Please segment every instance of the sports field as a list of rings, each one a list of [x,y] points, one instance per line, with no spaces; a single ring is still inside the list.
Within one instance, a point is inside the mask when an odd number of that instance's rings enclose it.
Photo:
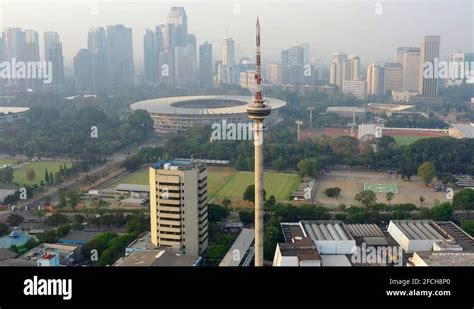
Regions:
[[[394,193],[398,193],[398,189],[397,185],[391,184],[372,184],[364,183],[364,190],[371,190],[375,192],[376,193],[386,193],[390,192]]]
[[[26,184],[31,185],[36,184],[40,184],[41,180],[44,180],[45,173],[45,169],[47,169],[49,174],[51,171],[53,174],[59,171],[59,166],[61,165],[69,167],[71,166],[71,162],[53,161],[41,161],[39,162],[34,162],[28,163],[18,169],[14,169],[14,177],[13,182],[21,185]],[[35,172],[35,179],[32,181],[27,181],[26,168],[32,168]]]
[[[17,159],[0,159],[0,168],[4,166],[5,165],[14,165],[18,163],[20,161]]]
[[[300,182],[300,176],[296,174],[281,173],[273,172],[265,172],[264,177],[264,184],[267,198],[273,194],[277,200],[288,200],[291,193],[296,190]],[[216,197],[239,198],[241,199],[244,192],[248,185],[254,184],[254,172],[238,172],[220,186],[214,194],[211,191],[211,196]]]
[[[421,139],[425,138],[427,137],[419,136],[393,136],[395,140],[396,144],[396,145],[401,146],[409,145]]]

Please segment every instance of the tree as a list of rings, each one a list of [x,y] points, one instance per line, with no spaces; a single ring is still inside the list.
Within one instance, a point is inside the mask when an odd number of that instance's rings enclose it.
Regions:
[[[72,210],[74,213],[75,209],[75,208],[79,202],[80,198],[79,191],[77,190],[71,189],[67,191],[67,201],[69,206]]]
[[[7,224],[11,226],[12,227],[18,227],[24,220],[24,219],[21,215],[17,214],[11,214],[7,219]]]
[[[62,210],[63,209],[67,206],[66,193],[65,189],[62,189],[62,188],[58,190],[58,208]]]
[[[50,172],[49,177],[50,184],[53,185],[54,183],[54,176],[52,172]]]
[[[63,214],[57,213],[50,216],[45,220],[45,224],[49,226],[58,226],[63,225],[68,223],[69,221],[68,217]]]
[[[453,213],[453,208],[449,202],[447,202],[434,206],[431,211],[431,217],[433,220],[440,221],[447,221],[451,220]]]
[[[459,191],[454,194],[453,201],[453,205],[454,209],[457,209],[466,211],[466,216],[469,220],[470,213],[474,208],[474,190],[472,189],[467,189],[467,188]]]
[[[390,206],[391,206],[391,201],[393,200],[394,196],[395,196],[393,192],[387,192],[386,195],[386,199]]]
[[[337,187],[331,187],[326,189],[325,189],[324,193],[325,191],[326,196],[331,197],[335,197],[337,198],[340,194],[342,190],[341,188]]]
[[[418,169],[418,175],[424,182],[426,186],[431,183],[436,173],[434,164],[430,162],[425,162],[419,166]]]
[[[474,220],[462,220],[461,224],[461,228],[465,231],[472,236],[474,236]]]
[[[0,237],[5,235],[9,233],[10,229],[9,229],[8,225],[4,224],[5,223],[0,223]]]
[[[36,210],[34,213],[35,216],[38,217],[38,218],[41,223],[42,218],[45,216],[46,212],[43,210]]]
[[[423,205],[423,201],[424,203],[425,199],[424,197],[420,195],[419,200],[421,204],[422,207]]]
[[[377,199],[375,192],[371,190],[365,190],[356,194],[355,199],[357,201],[366,206],[367,206],[371,205],[375,203]]]
[[[208,218],[209,222],[213,223],[216,222],[221,221],[226,218],[227,218],[229,214],[229,210],[226,208],[222,206],[214,204],[209,204],[208,207]]]
[[[33,182],[34,181],[36,177],[36,173],[34,169],[32,168],[26,168],[26,175],[27,179],[29,182]]]
[[[135,215],[131,220],[130,219],[126,225],[127,231],[129,233],[133,233],[140,234],[144,232],[149,230],[150,226],[150,222],[148,218],[147,218],[142,214],[138,214],[140,215]]]
[[[243,211],[239,211],[239,218],[240,220],[245,226],[250,224],[254,222],[254,219],[255,215],[254,211],[249,211],[245,210]]]
[[[243,199],[246,201],[250,201],[254,203],[255,203],[255,185],[249,185],[246,189],[243,194]],[[263,190],[263,199],[265,202],[266,198],[266,192],[264,188]]]
[[[0,168],[0,182],[5,184],[9,184],[13,183],[14,175],[13,170],[14,169],[10,167],[6,167],[4,168]]]
[[[222,203],[224,207],[229,208],[231,206],[232,202],[230,199],[226,198],[225,198]]]
[[[45,169],[44,178],[45,182],[48,186],[50,184],[50,180],[49,175],[47,168]]]
[[[208,250],[208,258],[213,265],[217,265],[222,259],[225,255],[227,251],[227,250],[224,245],[219,244],[215,244],[215,245],[210,246]]]
[[[322,162],[318,160],[310,158],[306,158],[298,162],[297,167],[299,173],[302,177],[306,176],[315,177],[318,171],[322,170],[323,166]]]
[[[44,195],[43,198],[43,200],[46,205],[50,205],[51,203],[52,198],[51,197],[50,195]]]

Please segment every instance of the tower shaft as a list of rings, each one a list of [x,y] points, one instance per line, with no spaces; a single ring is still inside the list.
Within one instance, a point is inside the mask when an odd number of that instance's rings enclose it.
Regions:
[[[264,196],[263,192],[264,188],[263,179],[263,131],[263,120],[255,120],[255,131],[254,136],[255,140],[254,144],[255,164],[255,266],[263,266],[263,248],[264,226],[264,222],[263,218],[264,214]]]

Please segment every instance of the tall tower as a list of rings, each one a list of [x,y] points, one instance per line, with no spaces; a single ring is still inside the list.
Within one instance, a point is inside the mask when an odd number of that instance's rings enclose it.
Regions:
[[[434,76],[425,77],[424,72],[425,68],[430,65],[432,66],[432,72],[439,69],[435,65],[439,57],[440,47],[440,36],[424,36],[422,39],[420,51],[419,76],[418,75],[419,80],[418,91],[419,95],[426,96],[437,96],[438,92],[438,79]]]
[[[255,96],[248,106],[247,111],[249,118],[255,121],[254,128],[254,140],[255,162],[255,266],[263,266],[263,237],[264,233],[263,210],[263,186],[263,125],[264,119],[268,118],[271,112],[271,107],[267,104],[263,98],[262,92],[260,41],[260,26],[258,17],[257,16],[256,29],[256,68],[255,72],[256,88]]]

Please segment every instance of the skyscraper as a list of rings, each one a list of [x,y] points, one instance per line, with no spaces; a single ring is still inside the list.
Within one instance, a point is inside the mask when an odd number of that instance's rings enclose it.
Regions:
[[[127,28],[123,25],[117,25],[113,26],[107,26],[107,75],[110,86],[114,88],[126,86],[131,86],[134,70],[133,55],[132,32],[132,28]]]
[[[25,61],[26,43],[26,38],[24,33],[21,28],[6,28],[3,33],[4,45],[4,61],[12,62],[14,57],[18,61]],[[25,87],[25,80],[15,79],[8,79],[8,85],[12,87]]]
[[[414,47],[399,47],[396,52],[396,62],[401,64],[403,68],[403,89],[410,90],[417,90],[418,88],[419,75],[420,57],[420,48]]]
[[[51,31],[44,32],[44,60],[52,62],[52,84],[57,85],[64,83],[64,62],[63,57],[62,44],[60,41],[59,34]]]
[[[24,60],[28,62],[37,62],[40,60],[39,47],[39,36],[37,32],[33,30],[24,30],[25,38],[25,49]],[[33,87],[37,86],[42,84],[42,81],[39,79],[28,78],[25,80],[27,89],[33,89]]]
[[[385,95],[392,90],[399,90],[403,89],[403,69],[401,64],[399,63],[385,63],[384,68],[383,94]]]
[[[107,42],[105,29],[102,27],[96,27],[89,29],[88,36],[88,49],[91,53],[95,54],[101,52],[106,52],[107,48]]]
[[[204,164],[198,163],[192,163],[188,165],[173,165],[166,162],[163,166],[157,165],[149,168],[151,240],[152,244],[158,247],[169,247],[183,254],[199,256],[208,248],[208,211],[207,188],[207,170]]]
[[[96,27],[90,29],[88,33],[88,50],[90,55],[91,67],[91,78],[90,91],[95,92],[103,91],[107,88],[108,84],[108,68],[107,61],[108,63],[107,50],[107,41],[106,32],[103,27]]]
[[[418,90],[419,95],[426,96],[437,96],[438,92],[438,80],[437,75],[434,74],[437,69],[439,68],[435,67],[435,59],[439,59],[440,43],[440,36],[423,36],[421,44],[420,53],[419,79]],[[426,74],[429,76],[425,76],[425,69],[429,69],[427,68],[431,67],[431,74]]]
[[[199,47],[199,67],[200,77],[199,79],[200,83],[200,87],[205,88],[211,88],[212,86],[212,44],[206,41],[201,45]]]
[[[159,59],[156,57],[155,46],[155,35],[152,30],[147,29],[143,38],[144,58],[144,76],[145,82],[150,83],[154,83],[158,80],[156,74],[158,73],[156,70],[157,66],[156,63]]]
[[[228,38],[226,37],[222,46],[222,64],[227,66],[231,66],[235,65],[235,61],[234,52],[235,52],[234,41],[232,38]]]
[[[282,77],[283,83],[288,84],[297,85],[305,83],[304,69],[305,61],[305,51],[303,46],[293,46],[286,50],[283,50],[281,54]]]
[[[176,47],[185,47],[187,44],[188,34],[187,17],[184,7],[172,7],[169,13],[166,26],[165,33],[165,48],[170,49]]]
[[[368,66],[367,71],[367,93],[370,95],[380,96],[384,95],[383,92],[383,79],[384,81],[383,72],[383,68],[382,68],[377,64],[373,63]]]
[[[75,86],[78,91],[83,91],[85,92],[92,91],[93,87],[93,80],[91,77],[93,73],[92,62],[92,56],[88,49],[80,49],[74,58],[74,66]]]
[[[281,65],[277,64],[267,64],[266,67],[266,80],[275,85],[279,85],[282,83],[281,70]]]
[[[337,85],[342,91],[344,76],[344,60],[348,59],[346,54],[336,53],[334,53],[332,56],[330,68],[330,83]]]

